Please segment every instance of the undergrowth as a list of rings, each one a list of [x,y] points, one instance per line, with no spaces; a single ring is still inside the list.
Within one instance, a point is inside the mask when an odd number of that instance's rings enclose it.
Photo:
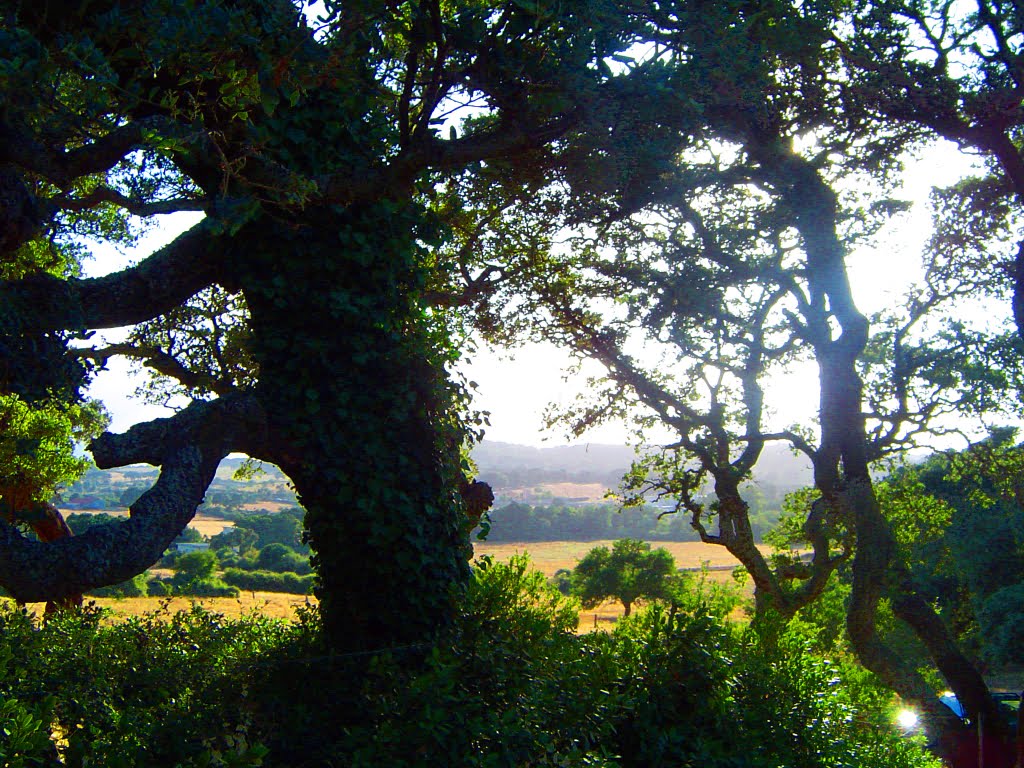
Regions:
[[[93,607],[44,622],[10,608],[0,614],[0,766],[292,766],[687,766],[721,768],[797,766],[922,768],[939,765],[915,744],[899,738],[888,724],[887,696],[859,672],[822,658],[798,635],[784,636],[767,649],[752,634],[723,624],[693,601],[686,612],[655,607],[619,624],[613,633],[574,634],[577,605],[554,590],[521,557],[506,565],[479,561],[456,625],[438,640],[373,653],[338,655],[323,646],[314,609],[302,611],[294,623],[253,615],[234,621],[198,608],[171,614],[168,610],[111,624]]]

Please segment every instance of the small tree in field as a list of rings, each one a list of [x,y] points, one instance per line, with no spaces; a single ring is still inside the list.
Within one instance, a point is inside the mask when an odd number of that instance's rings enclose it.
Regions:
[[[670,578],[676,571],[674,559],[670,553],[663,548],[652,550],[649,543],[633,539],[622,539],[614,542],[611,549],[604,547],[593,548],[579,563],[572,574],[573,589],[580,598],[584,608],[593,608],[605,600],[613,598],[623,603],[625,616],[629,616],[634,602],[639,599],[663,599],[667,597]]]
[[[176,560],[173,567],[176,573],[175,580],[183,584],[196,580],[210,579],[214,576],[218,563],[215,553],[208,550],[201,550],[180,555]]]

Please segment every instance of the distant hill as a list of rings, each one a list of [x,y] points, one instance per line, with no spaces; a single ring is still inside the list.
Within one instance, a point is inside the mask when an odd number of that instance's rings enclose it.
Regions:
[[[473,449],[472,456],[477,465],[479,478],[497,488],[509,488],[557,483],[601,483],[608,488],[615,487],[636,457],[633,447],[595,443],[541,448],[484,440]],[[787,448],[779,444],[768,444],[754,470],[753,482],[770,503],[780,500],[786,493],[812,483],[813,478],[809,461],[804,457],[795,455]]]

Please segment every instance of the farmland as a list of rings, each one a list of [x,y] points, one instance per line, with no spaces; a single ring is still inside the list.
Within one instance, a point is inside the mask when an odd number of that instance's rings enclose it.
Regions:
[[[474,542],[474,556],[491,555],[496,561],[506,561],[515,554],[528,553],[535,568],[551,578],[558,569],[572,569],[587,552],[598,546],[611,546],[611,540],[567,541],[494,543]],[[705,562],[710,566],[735,566],[740,564],[724,547],[700,542],[654,542],[652,546],[665,548],[672,554],[679,568],[698,568]]]
[[[242,591],[238,598],[139,597],[131,598],[87,598],[99,606],[111,610],[111,620],[165,610],[169,615],[180,610],[186,610],[194,603],[231,618],[257,612],[270,617],[289,620],[294,618],[296,609],[317,602],[313,597],[278,593]],[[550,578],[559,568],[571,569],[592,547],[612,545],[610,541],[574,542],[570,541],[502,543],[475,542],[474,556],[490,556],[499,562],[505,562],[517,554],[528,553],[534,567]],[[654,546],[669,549],[680,568],[698,568],[705,562],[711,567],[739,565],[723,547],[695,542],[655,542]],[[609,602],[594,609],[580,611],[580,631],[587,631],[596,627],[607,628],[624,613],[622,604]],[[731,580],[731,570],[715,570],[708,575],[715,581]],[[42,615],[44,604],[28,604],[28,609]],[[198,516],[193,525],[203,530],[204,516]],[[209,520],[210,523],[225,523],[218,520]]]
[[[198,598],[180,597],[86,598],[86,602],[93,602],[99,607],[110,610],[110,619],[115,620],[156,612],[165,612],[170,615],[182,610],[189,610],[193,604],[198,604],[211,611],[233,619],[257,612],[268,617],[290,620],[295,618],[296,609],[316,602],[315,598],[298,595],[264,592],[252,592],[242,591],[238,598]],[[45,607],[43,603],[28,603],[26,609],[41,616]],[[8,603],[7,598],[0,598]]]

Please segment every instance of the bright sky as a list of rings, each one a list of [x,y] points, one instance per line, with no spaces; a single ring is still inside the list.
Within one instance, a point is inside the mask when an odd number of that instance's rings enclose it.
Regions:
[[[543,431],[543,413],[550,403],[567,405],[585,385],[585,375],[565,380],[563,372],[570,360],[566,353],[552,346],[538,344],[507,351],[480,349],[472,357],[472,364],[464,369],[467,378],[478,383],[477,408],[490,412],[491,425],[486,431],[486,439],[532,445],[553,445],[575,442],[559,431]],[[850,256],[848,265],[857,302],[863,312],[871,313],[900,300],[902,292],[918,271],[920,249],[931,231],[925,203],[931,186],[950,184],[967,170],[971,162],[949,143],[930,151],[909,169],[902,196],[915,202],[914,210],[891,227],[880,248],[859,250]],[[113,359],[109,371],[99,374],[89,393],[103,401],[114,416],[112,430],[120,432],[139,421],[171,414],[170,409],[149,405],[130,396],[145,374],[132,376],[127,362]],[[768,384],[767,400],[784,424],[805,420],[816,412],[817,392],[815,368],[804,367]],[[130,252],[120,253],[105,244],[95,247],[94,260],[85,264],[86,276],[95,276],[114,271],[135,260],[141,259],[197,221],[197,214],[180,214],[166,219]],[[608,425],[586,434],[585,442],[622,443],[628,439],[624,426]]]

